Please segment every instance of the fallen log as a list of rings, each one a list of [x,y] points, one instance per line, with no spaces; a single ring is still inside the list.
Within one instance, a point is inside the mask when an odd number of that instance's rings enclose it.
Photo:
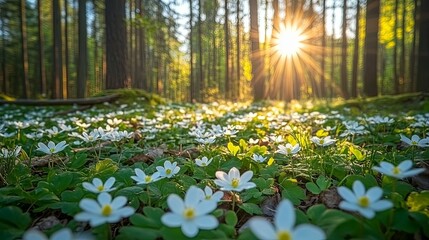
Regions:
[[[46,99],[42,100],[32,99],[18,99],[9,101],[7,100],[0,100],[0,105],[9,104],[28,106],[49,106],[72,105],[91,105],[100,104],[106,102],[112,102],[118,99],[120,96],[119,94],[116,94],[112,95],[97,97],[86,98],[74,99]]]

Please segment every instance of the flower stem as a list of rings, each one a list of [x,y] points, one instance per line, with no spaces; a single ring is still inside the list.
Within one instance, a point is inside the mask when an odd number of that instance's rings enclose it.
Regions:
[[[236,197],[234,192],[231,192],[232,196],[232,211],[236,211],[235,210]]]

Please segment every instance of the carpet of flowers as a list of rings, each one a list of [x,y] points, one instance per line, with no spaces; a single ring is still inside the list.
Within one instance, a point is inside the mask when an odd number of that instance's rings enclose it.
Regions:
[[[263,239],[429,239],[429,169],[429,113],[403,110],[394,113],[375,110],[364,113],[352,108],[325,109],[316,111],[311,107],[294,106],[287,109],[283,105],[272,103],[244,104],[166,104],[155,106],[135,102],[126,104],[105,104],[81,111],[77,107],[71,108],[0,106],[0,239]]]

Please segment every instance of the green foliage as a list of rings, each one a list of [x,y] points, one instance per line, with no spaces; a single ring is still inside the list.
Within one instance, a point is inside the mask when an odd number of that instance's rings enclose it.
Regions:
[[[19,207],[11,206],[0,208],[0,239],[14,239],[20,237],[23,233],[31,224],[31,219],[28,213],[23,213]]]

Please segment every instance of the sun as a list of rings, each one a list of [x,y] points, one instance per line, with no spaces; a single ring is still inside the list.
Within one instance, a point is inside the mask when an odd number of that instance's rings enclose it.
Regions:
[[[291,56],[296,55],[300,51],[303,46],[302,40],[303,42],[304,38],[304,37],[301,32],[297,29],[290,28],[286,28],[281,31],[278,34],[276,41],[276,47],[275,45],[276,50],[280,55],[285,56]]]

